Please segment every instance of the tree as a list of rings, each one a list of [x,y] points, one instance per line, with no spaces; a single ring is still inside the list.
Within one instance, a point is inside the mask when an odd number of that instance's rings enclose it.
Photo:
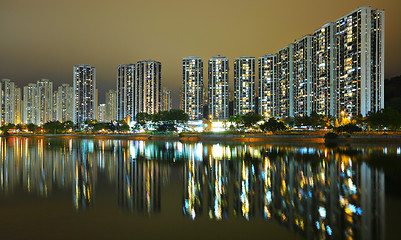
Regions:
[[[188,122],[189,118],[188,114],[187,114],[182,110],[174,109],[169,110],[171,111],[161,111],[152,115],[152,120],[155,127],[157,131],[164,132],[168,132],[166,131],[172,132],[177,131],[177,125],[180,124],[184,124]]]
[[[136,120],[139,125],[143,127],[145,126],[147,122],[152,120],[152,115],[149,114],[145,112],[141,112],[143,113],[138,113],[136,116]]]
[[[363,129],[354,124],[350,123],[349,124],[342,126],[341,129],[342,131],[350,133],[357,132],[361,132],[362,130]]]
[[[43,129],[48,133],[57,134],[64,132],[64,128],[63,124],[58,121],[51,121],[53,122],[48,122],[43,125]]]
[[[240,130],[242,130],[242,116],[240,115],[237,115],[233,116],[229,116],[229,117],[226,122],[230,124],[229,128],[230,128],[231,131]]]
[[[286,128],[285,124],[283,122],[279,122],[274,118],[270,118],[269,120],[261,125],[260,126],[260,127],[263,132],[267,132],[272,131],[272,132],[279,131],[287,129]]]
[[[394,109],[395,108],[388,107],[378,112],[369,114],[366,119],[367,124],[371,127],[380,129],[386,127],[389,129],[399,129],[401,125],[401,113]]]
[[[27,126],[28,131],[33,132],[37,131],[35,130],[38,129],[38,126],[32,123],[29,123]]]
[[[260,115],[254,112],[249,112],[247,113],[241,117],[242,121],[242,124],[247,128],[255,127],[257,123],[263,119],[264,118]]]

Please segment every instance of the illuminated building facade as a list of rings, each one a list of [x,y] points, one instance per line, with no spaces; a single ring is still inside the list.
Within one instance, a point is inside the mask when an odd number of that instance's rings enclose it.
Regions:
[[[98,118],[97,118],[99,122],[106,122],[106,104],[99,104],[97,114],[98,114]]]
[[[293,53],[295,45],[291,44],[278,51],[277,56],[277,63],[276,68],[277,70],[276,87],[277,94],[275,94],[276,110],[275,116],[280,117],[294,117],[294,102],[293,79],[293,75],[294,55]]]
[[[144,112],[150,114],[154,114],[160,111],[161,107],[161,63],[156,61],[150,60],[144,60],[136,63],[136,72],[137,76],[135,86],[135,92],[134,109],[135,117],[137,113]]]
[[[135,81],[135,64],[122,64],[118,66],[117,73],[117,120],[122,120],[128,116],[134,117],[134,89],[136,88]]]
[[[314,32],[313,45],[312,51],[313,81],[312,89],[314,96],[312,103],[312,111],[314,111],[318,114],[328,116],[335,116],[336,102],[334,96],[336,86],[335,77],[335,44],[334,39],[335,27],[335,23],[329,23]]]
[[[249,112],[255,112],[255,58],[253,57],[241,56],[234,61],[234,104],[233,108],[234,112],[234,115],[244,115]]]
[[[72,121],[73,121],[73,95],[74,97],[73,91],[73,87],[72,87],[68,84],[62,84],[62,85],[58,87],[57,96],[57,112],[56,110],[57,116],[57,120],[61,122]]]
[[[162,111],[170,111],[172,108],[172,101],[171,90],[167,89],[168,88],[163,88],[162,93]]]
[[[0,126],[7,124],[14,124],[15,112],[15,84],[8,79],[2,79],[0,83]]]
[[[275,86],[276,82],[276,76],[277,74],[276,69],[276,65],[277,59],[276,55],[270,54],[266,54],[266,55],[258,59],[259,77],[259,86],[258,90],[259,96],[259,106],[258,113],[263,116],[267,117],[271,117],[275,116],[275,111],[276,105],[275,98],[275,94],[277,94]]]
[[[360,115],[365,116],[371,111],[378,111],[384,107],[384,22],[384,11],[378,10],[373,10],[369,7],[361,7],[336,20],[336,31],[335,35],[336,47],[336,56],[337,106],[337,117],[343,110],[347,118],[351,118]]]
[[[14,122],[16,124],[21,124],[22,122],[22,103],[21,92],[21,88],[15,87],[15,105],[14,109],[15,113]]]
[[[293,43],[293,94],[294,104],[293,102],[294,110],[293,115],[303,117],[311,115],[312,103],[312,98],[314,95],[312,91],[312,44],[313,36],[308,35]]]
[[[228,107],[229,103],[229,62],[228,58],[218,55],[209,59],[208,68],[208,103],[209,115],[212,119],[221,120],[227,119],[229,115]]]
[[[189,57],[183,58],[182,62],[183,66],[182,98],[182,110],[188,114],[190,120],[198,120],[202,119],[203,115],[203,86],[204,88],[203,79],[203,62],[201,58],[191,56]]]
[[[110,122],[116,120],[117,118],[117,108],[116,110],[117,104],[117,98],[116,91],[112,90],[109,90],[106,94],[106,122]]]
[[[384,54],[385,46],[384,48],[385,40],[385,14],[384,10],[371,10],[371,96],[371,111],[375,112],[379,111],[384,108]]]
[[[95,97],[96,93],[96,74],[95,67],[88,65],[81,64],[73,67],[73,95],[74,93],[73,101],[73,119],[74,123],[79,123],[83,122],[87,120],[96,120],[96,101]]]
[[[36,125],[42,125],[47,122],[49,122],[53,120],[52,113],[53,115],[53,83],[51,82],[47,79],[42,79],[38,81],[36,85],[37,89],[37,108],[36,115],[37,113],[36,121]]]
[[[52,107],[52,121],[57,121],[57,114],[58,98],[58,91],[53,91]]]
[[[32,123],[34,124],[36,123],[37,113],[36,114],[37,108],[37,91],[36,84],[28,84],[28,86],[24,86],[23,95],[23,123],[26,124]]]

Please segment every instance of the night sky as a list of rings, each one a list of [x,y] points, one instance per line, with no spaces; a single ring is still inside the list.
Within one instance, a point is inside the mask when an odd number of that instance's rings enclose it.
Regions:
[[[9,78],[21,87],[45,77],[54,82],[55,89],[62,83],[72,84],[72,65],[89,64],[96,67],[97,86],[99,90],[99,104],[105,100],[104,94],[107,90],[116,88],[116,69],[119,64],[148,59],[156,60],[162,62],[162,84],[173,91],[173,107],[179,108],[178,93],[182,80],[181,58],[188,56],[198,56],[204,60],[204,80],[207,84],[207,59],[218,54],[228,57],[230,61],[230,86],[233,78],[232,68],[234,59],[242,55],[258,57],[268,53],[274,53],[278,50],[329,22],[334,21],[360,6],[370,6],[375,9],[384,9],[386,13],[385,78],[401,75],[401,28],[401,0],[300,0],[164,0],[142,1],[130,0],[126,1],[74,0],[63,1],[47,0],[0,0],[0,78]]]

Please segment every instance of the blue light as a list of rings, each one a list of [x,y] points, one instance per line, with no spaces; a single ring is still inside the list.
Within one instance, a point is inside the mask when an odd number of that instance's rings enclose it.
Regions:
[[[327,231],[328,234],[331,235],[332,235],[332,231],[330,227],[330,226],[327,225],[326,227]]]

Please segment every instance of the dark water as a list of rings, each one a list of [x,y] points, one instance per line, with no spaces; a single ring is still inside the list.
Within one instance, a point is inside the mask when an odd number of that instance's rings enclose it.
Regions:
[[[401,211],[400,176],[401,149],[397,146],[354,146],[326,147],[320,144],[310,145],[299,144],[273,145],[247,143],[228,144],[166,142],[102,139],[41,138],[0,138],[0,239],[141,239],[145,238],[168,239],[214,239],[218,238],[241,239],[399,239],[401,231],[398,224]]]

